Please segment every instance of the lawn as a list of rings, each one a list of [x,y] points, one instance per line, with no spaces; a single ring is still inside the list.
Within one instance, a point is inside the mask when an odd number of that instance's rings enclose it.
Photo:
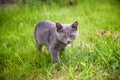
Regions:
[[[0,6],[0,80],[120,80],[120,1],[118,0],[79,0],[77,4],[72,6],[65,6],[57,4],[47,5],[49,4],[28,4],[24,5],[18,4],[8,4]],[[50,20],[54,22],[60,22],[64,24],[69,23],[71,23],[77,20],[79,22],[78,31],[78,35],[75,41],[69,46],[67,48],[60,57],[62,62],[60,65],[60,70],[58,71],[55,66],[52,62],[49,52],[45,46],[43,54],[38,52],[38,51],[35,45],[34,36],[34,31],[36,23],[37,23],[44,20]]]

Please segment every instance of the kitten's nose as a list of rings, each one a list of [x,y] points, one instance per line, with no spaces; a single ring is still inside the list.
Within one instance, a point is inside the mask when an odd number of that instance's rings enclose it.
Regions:
[[[70,43],[70,41],[67,42]]]

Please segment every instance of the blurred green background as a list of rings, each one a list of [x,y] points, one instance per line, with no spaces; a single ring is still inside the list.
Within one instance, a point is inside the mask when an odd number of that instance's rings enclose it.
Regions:
[[[120,80],[120,0],[0,0],[0,80]],[[44,20],[50,20],[54,22],[60,22],[64,24],[72,23],[77,20],[79,22],[78,31],[78,36],[74,42],[65,50],[62,55],[60,55],[62,63],[60,65],[60,69],[61,70],[57,71],[56,67],[52,62],[49,52],[45,46],[43,54],[39,53],[35,45],[34,37],[34,33],[35,25],[39,22]]]

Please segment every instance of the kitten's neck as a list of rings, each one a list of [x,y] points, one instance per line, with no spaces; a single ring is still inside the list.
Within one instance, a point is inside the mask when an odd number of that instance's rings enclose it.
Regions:
[[[58,43],[62,45],[67,46],[69,44],[66,44],[61,41],[57,38]]]

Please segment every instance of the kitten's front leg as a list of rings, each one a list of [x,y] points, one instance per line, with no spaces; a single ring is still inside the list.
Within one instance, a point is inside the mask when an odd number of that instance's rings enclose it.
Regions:
[[[51,47],[49,48],[52,59],[54,63],[60,63],[60,58],[59,57],[58,50],[53,47]]]

